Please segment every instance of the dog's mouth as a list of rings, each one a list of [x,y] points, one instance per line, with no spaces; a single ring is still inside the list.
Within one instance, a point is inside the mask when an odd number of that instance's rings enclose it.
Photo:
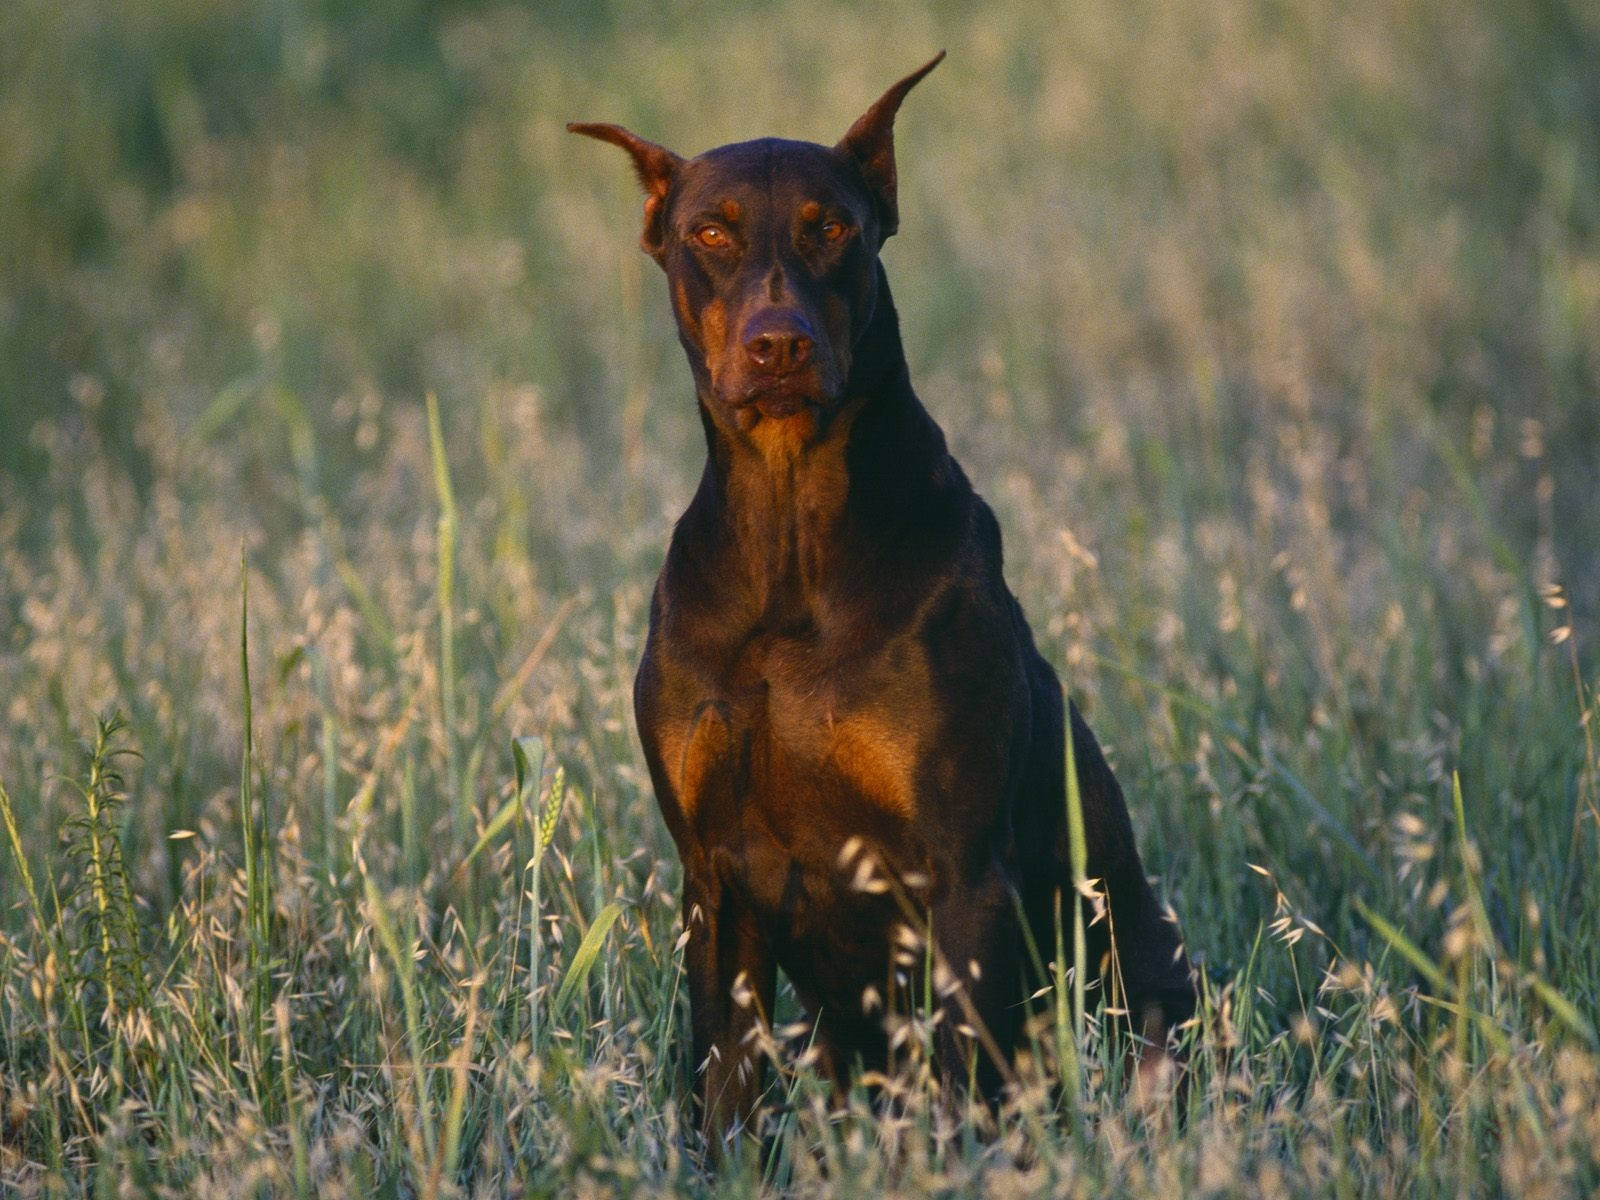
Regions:
[[[821,381],[809,373],[805,376],[763,382],[744,391],[735,401],[736,408],[755,411],[765,418],[787,418],[809,409],[824,409],[832,403],[832,399],[821,385]]]

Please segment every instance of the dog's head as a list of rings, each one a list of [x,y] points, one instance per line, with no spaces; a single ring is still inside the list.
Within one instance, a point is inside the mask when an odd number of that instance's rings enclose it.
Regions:
[[[666,271],[677,324],[702,396],[722,410],[715,415],[746,429],[763,417],[786,417],[807,409],[825,413],[842,401],[856,346],[877,303],[878,249],[899,225],[892,122],[907,92],[942,60],[943,52],[889,89],[832,148],[805,142],[765,139],[722,146],[687,160],[616,125],[573,123],[568,129],[620,146],[630,154],[646,192],[642,246]]]

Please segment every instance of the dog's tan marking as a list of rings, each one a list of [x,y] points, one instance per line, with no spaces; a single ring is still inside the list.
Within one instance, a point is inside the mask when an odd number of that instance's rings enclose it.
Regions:
[[[730,223],[738,223],[742,214],[742,208],[736,200],[730,198],[724,200],[721,205],[721,211],[725,219]]]
[[[724,353],[727,342],[727,312],[723,300],[713,298],[698,316],[698,333],[700,346],[713,389],[719,387],[727,365],[724,361]]]
[[[690,302],[684,281],[680,278],[673,280],[672,291],[673,303],[681,321],[694,340],[699,341],[702,336],[699,319]]]
[[[683,757],[690,729],[690,722],[679,720],[663,719],[656,726],[656,753],[674,788],[681,793]]]
[[[799,212],[801,220],[807,223],[815,222],[821,215],[821,205],[815,200],[804,203]]]
[[[749,427],[749,436],[770,471],[792,463],[815,433],[815,416],[810,410],[802,410],[786,417],[762,417]]]
[[[906,732],[877,717],[869,715],[850,715],[831,722],[831,759],[836,768],[871,802],[909,821],[915,811],[915,772],[918,755],[914,739]]]
[[[728,724],[716,709],[708,706],[704,709],[684,745],[679,770],[679,800],[685,819],[692,819],[697,809],[708,778],[717,767],[725,763],[731,751],[732,739]]]
[[[703,348],[709,365],[715,369],[715,362],[719,360],[726,346],[727,334],[726,308],[722,299],[713,299],[707,305],[699,320]]]

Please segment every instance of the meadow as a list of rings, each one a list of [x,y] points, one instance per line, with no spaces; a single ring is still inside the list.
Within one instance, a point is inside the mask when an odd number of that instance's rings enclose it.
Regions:
[[[1584,1197],[1600,1191],[1600,17],[1590,0],[1277,0],[623,5],[396,0],[12,0],[0,17],[0,1196]],[[1104,1011],[1074,1012],[1064,987],[1026,1088],[993,1124],[936,1099],[922,1064],[928,1020],[907,1013],[894,1104],[843,1103],[788,1057],[773,1074],[767,1144],[710,1173],[692,1127],[675,856],[650,794],[629,703],[651,583],[704,451],[659,272],[637,249],[639,197],[622,155],[564,133],[568,119],[617,120],[684,153],[768,133],[832,142],[887,84],[943,46],[950,59],[910,97],[898,123],[902,229],[884,251],[917,388],[1003,525],[1009,578],[1042,645],[1113,756],[1157,890],[1177,910],[1205,983],[1188,1096],[1165,1115],[1130,1109]]]

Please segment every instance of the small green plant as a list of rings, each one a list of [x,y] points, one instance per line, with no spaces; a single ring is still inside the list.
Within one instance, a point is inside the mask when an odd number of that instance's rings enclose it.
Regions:
[[[70,930],[68,978],[98,987],[95,1004],[87,1016],[95,1024],[114,1028],[119,1018],[149,1006],[149,988],[143,932],[131,888],[118,822],[125,796],[122,763],[139,755],[123,741],[127,724],[120,712],[96,719],[94,732],[84,749],[83,775],[71,782],[70,789],[78,803],[62,823],[63,855],[76,869],[67,875],[67,888],[57,897],[65,919],[62,928]]]
[[[531,911],[528,957],[528,1004],[530,1045],[540,1047],[540,1019],[543,940],[543,894],[541,869],[546,852],[552,844],[566,796],[565,770],[558,766],[546,792],[540,791],[544,759],[543,742],[537,738],[519,737],[513,744],[518,823],[526,815],[531,823],[531,853],[525,866],[528,876],[528,892]]]

